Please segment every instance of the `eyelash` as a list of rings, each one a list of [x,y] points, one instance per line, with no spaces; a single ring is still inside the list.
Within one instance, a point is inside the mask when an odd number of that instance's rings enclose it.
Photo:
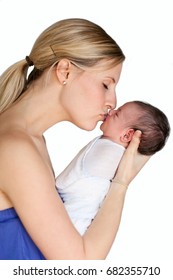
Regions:
[[[108,89],[108,86],[105,84],[103,84],[103,87],[106,89]]]

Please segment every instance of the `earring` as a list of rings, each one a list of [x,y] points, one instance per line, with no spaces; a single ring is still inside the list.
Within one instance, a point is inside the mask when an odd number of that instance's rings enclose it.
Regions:
[[[65,81],[63,81],[63,85],[66,85],[68,83]]]

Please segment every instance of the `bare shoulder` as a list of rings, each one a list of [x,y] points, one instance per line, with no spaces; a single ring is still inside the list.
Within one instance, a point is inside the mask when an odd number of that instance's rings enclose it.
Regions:
[[[7,160],[8,163],[8,158],[14,158],[12,157],[17,155],[16,154],[20,151],[26,150],[28,149],[32,150],[33,148],[32,142],[30,138],[27,134],[21,132],[15,131],[11,131],[13,132],[9,132],[1,133],[0,136],[0,151],[1,155],[0,162],[1,163],[4,161],[2,160]],[[20,156],[22,155],[21,153]]]
[[[12,180],[16,181],[15,176],[19,176],[18,175],[17,169],[21,169],[21,165],[19,161],[21,160],[24,165],[26,161],[26,156],[23,155],[27,153],[31,156],[32,152],[34,155],[34,147],[31,140],[28,136],[23,133],[14,131],[12,132],[4,132],[0,134],[0,168],[1,172],[0,173],[0,207],[1,211],[3,209],[8,208],[13,206],[13,202],[10,200],[8,192],[8,188],[6,186],[11,186],[11,184]]]
[[[19,212],[27,206],[28,209],[30,204],[32,209],[34,205],[33,203],[35,197],[35,205],[39,205],[42,196],[43,198],[42,202],[47,196],[48,191],[52,195],[53,199],[55,195],[55,179],[51,169],[38,147],[30,136],[22,132],[14,131],[15,132],[6,133],[2,135],[0,142],[0,155],[1,153],[0,162],[0,190],[8,197],[12,204]]]
[[[15,162],[15,161],[21,159],[24,163],[26,159],[26,153],[30,156],[34,155],[35,152],[36,154],[36,149],[30,137],[24,133],[14,131],[7,133],[1,134],[0,141],[0,155],[1,153],[0,162],[0,168],[4,168],[2,169],[4,170],[10,166],[10,162],[16,163]],[[12,166],[15,167],[15,165]]]
[[[44,160],[37,146],[31,137],[25,133],[18,131],[15,131],[7,133],[1,134],[0,141],[0,155],[1,153],[0,162],[0,168],[1,172],[0,177],[0,190],[7,190],[8,186],[12,185],[12,181],[11,177],[15,180],[18,186],[20,186],[20,182],[24,181],[23,177],[27,178],[33,174],[35,179],[43,172],[51,177],[52,175],[48,166]],[[44,177],[44,175],[41,176]]]

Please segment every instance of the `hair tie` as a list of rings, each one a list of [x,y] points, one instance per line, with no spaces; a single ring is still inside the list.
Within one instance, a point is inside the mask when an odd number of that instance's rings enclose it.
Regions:
[[[25,59],[28,65],[29,66],[33,66],[34,64],[32,60],[31,60],[29,56],[26,56]]]

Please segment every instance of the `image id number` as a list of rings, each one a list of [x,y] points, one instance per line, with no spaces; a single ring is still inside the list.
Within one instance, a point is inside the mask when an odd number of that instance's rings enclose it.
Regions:
[[[106,272],[108,276],[109,275],[159,275],[160,273],[160,268],[158,267],[109,267]]]

